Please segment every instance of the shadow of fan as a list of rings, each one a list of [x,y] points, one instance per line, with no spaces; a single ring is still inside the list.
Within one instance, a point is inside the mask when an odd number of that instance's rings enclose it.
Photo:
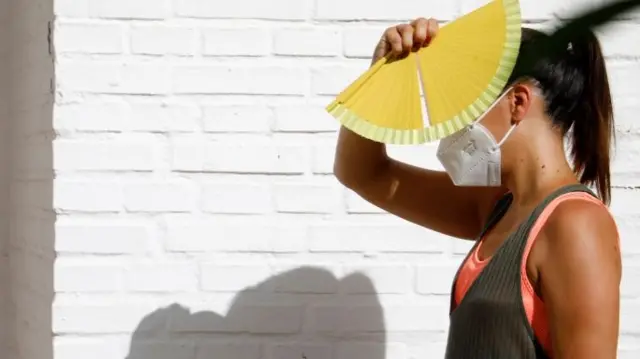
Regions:
[[[138,325],[132,337],[127,359],[385,359],[385,328],[382,308],[377,297],[373,284],[368,277],[357,273],[338,280],[331,272],[319,268],[305,267],[280,274],[256,285],[243,290],[235,296],[225,315],[210,311],[193,311],[177,303],[157,310],[146,316]]]

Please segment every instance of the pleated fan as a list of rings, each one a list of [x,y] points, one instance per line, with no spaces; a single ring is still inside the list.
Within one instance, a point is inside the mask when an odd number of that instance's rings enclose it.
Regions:
[[[362,136],[378,142],[408,145],[435,141],[458,131],[476,119],[497,99],[512,71],[519,52],[521,33],[520,5],[518,0],[494,0],[485,5],[444,25],[429,46],[416,51],[401,59],[382,58],[343,91],[326,109],[333,116],[343,125]]]

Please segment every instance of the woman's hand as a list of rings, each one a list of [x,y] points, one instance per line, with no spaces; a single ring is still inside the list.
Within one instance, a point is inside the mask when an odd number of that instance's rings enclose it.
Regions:
[[[416,51],[423,47],[427,46],[433,38],[437,35],[439,28],[438,22],[434,19],[418,18],[407,24],[400,24],[386,29],[375,49],[372,61],[373,64],[386,55],[390,55],[394,57],[401,57],[406,55],[411,51]]]

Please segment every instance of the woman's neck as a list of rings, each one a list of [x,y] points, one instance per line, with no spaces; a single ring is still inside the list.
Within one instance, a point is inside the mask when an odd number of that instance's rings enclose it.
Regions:
[[[553,146],[546,142],[545,147],[540,148],[535,151],[528,151],[515,158],[515,164],[509,172],[505,175],[504,182],[506,186],[514,196],[514,203],[525,206],[537,203],[560,186],[577,183],[577,179],[565,156],[564,149],[562,146]]]

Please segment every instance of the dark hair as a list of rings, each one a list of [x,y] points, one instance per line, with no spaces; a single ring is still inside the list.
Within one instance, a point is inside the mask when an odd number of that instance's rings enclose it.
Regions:
[[[610,204],[611,192],[610,167],[610,150],[615,137],[612,101],[605,62],[599,41],[592,31],[588,31],[571,40],[562,51],[553,53],[543,52],[542,56],[536,52],[536,42],[547,39],[549,35],[535,29],[523,28],[520,54],[513,72],[508,82],[513,83],[524,76],[538,81],[545,98],[546,110],[554,125],[561,130],[563,136],[570,134],[571,143],[570,150],[574,171],[579,178],[580,182],[586,185],[595,185],[602,201],[606,204]]]

